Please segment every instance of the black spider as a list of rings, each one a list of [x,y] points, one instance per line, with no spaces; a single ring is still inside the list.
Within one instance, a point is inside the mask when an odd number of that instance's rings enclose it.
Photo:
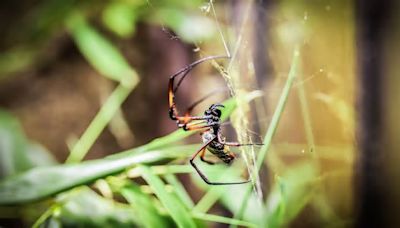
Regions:
[[[212,95],[212,93],[202,98],[189,107],[187,111],[184,115],[180,115],[176,107],[175,98],[175,94],[183,80],[192,69],[197,65],[205,61],[221,58],[230,58],[226,56],[210,56],[196,61],[182,69],[170,77],[168,90],[169,106],[169,114],[171,119],[176,121],[178,127],[186,131],[196,130],[201,132],[203,142],[203,146],[194,154],[190,160],[190,163],[205,182],[211,185],[221,185],[242,184],[250,182],[250,180],[238,182],[214,182],[210,181],[194,162],[194,159],[200,154],[200,160],[209,164],[214,164],[214,162],[205,159],[206,149],[216,156],[226,164],[230,164],[236,158],[235,154],[230,151],[229,146],[237,147],[242,146],[261,145],[263,144],[241,144],[238,142],[226,142],[221,132],[221,115],[222,113],[221,108],[225,107],[221,104],[213,104],[205,111],[203,116],[191,116],[190,111],[198,104],[207,98]],[[174,85],[174,79],[179,76],[182,75],[175,88]]]

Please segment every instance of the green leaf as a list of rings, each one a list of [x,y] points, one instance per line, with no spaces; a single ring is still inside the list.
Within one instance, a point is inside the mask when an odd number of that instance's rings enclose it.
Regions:
[[[294,80],[297,74],[298,69],[300,52],[298,47],[296,47],[293,54],[291,66],[288,76],[280,97],[276,108],[273,115],[266,134],[263,140],[264,145],[261,147],[256,163],[258,171],[264,162],[267,153],[271,145],[272,139],[275,133],[284,110],[285,110],[285,106],[289,96]]]
[[[164,184],[159,177],[155,175],[151,172],[150,168],[141,165],[141,170],[142,176],[154,191],[156,195],[179,227],[186,228],[192,227],[196,227],[195,223],[192,218],[188,211],[186,210],[184,205],[178,199],[175,195],[166,191]]]
[[[40,145],[31,143],[27,140],[17,119],[8,112],[0,110],[0,178],[2,178],[25,171],[37,166],[52,165],[56,163],[55,159],[42,147]]]
[[[184,146],[165,148],[157,150],[149,151],[145,153],[134,153],[134,149],[127,157],[109,158],[87,161],[77,164],[64,164],[55,166],[34,168],[22,174],[10,177],[0,182],[0,205],[20,204],[41,199],[72,188],[81,185],[93,182],[94,180],[123,171],[129,167],[140,164],[147,164],[172,158],[189,156],[198,145],[193,146]]]
[[[54,216],[62,225],[62,227],[133,227],[139,225],[139,220],[134,210],[130,207],[124,204],[118,203],[112,200],[107,199],[100,196],[89,188],[80,188],[74,191],[62,197],[60,204],[61,204],[60,208],[57,211]]]
[[[170,134],[163,137],[157,138],[153,140],[147,144],[136,149],[144,151],[163,147],[170,144],[182,141],[182,139],[183,139],[193,134],[198,133],[197,131],[183,131],[182,129],[178,129]],[[222,113],[221,120],[222,121],[226,121],[229,117],[234,111],[237,107],[236,100],[233,96],[222,103],[225,107]],[[246,94],[244,99],[249,102],[254,99],[261,96],[262,94],[258,91],[254,91]]]
[[[257,227],[257,225],[255,224],[244,221],[221,216],[211,214],[195,213],[196,212],[192,213],[193,217],[207,221],[226,224],[243,226],[248,227]]]
[[[266,211],[265,211],[267,223],[270,227],[280,227],[286,225],[296,217],[309,202],[314,193],[313,191],[314,187],[314,180],[317,176],[317,172],[313,164],[307,163],[302,163],[293,166],[285,173],[281,176],[273,187],[267,199]]]
[[[96,70],[97,70],[103,75],[109,78],[123,83],[132,88],[138,83],[139,79],[136,72],[131,67],[116,47],[87,23],[84,17],[77,13],[71,16],[67,21],[67,25],[80,51]]]
[[[129,37],[134,33],[136,24],[137,16],[135,11],[135,7],[127,2],[117,2],[113,1],[107,6],[103,12],[102,18],[105,25],[111,30],[117,34],[122,37]]]
[[[266,133],[263,140],[263,144],[258,153],[256,164],[257,171],[259,171],[264,163],[267,153],[270,147],[281,117],[285,109],[285,106],[287,101],[295,78],[298,72],[299,59],[300,55],[299,47],[296,46],[295,51],[294,49],[290,70],[287,79],[282,91],[276,107]],[[241,218],[244,211],[245,211],[246,205],[248,205],[248,200],[251,194],[252,188],[248,187],[246,192],[246,196],[242,202],[241,208],[237,214],[235,214],[235,218]]]
[[[179,198],[184,205],[185,205],[187,209],[192,209],[194,206],[194,204],[191,198],[185,189],[182,183],[177,179],[175,175],[171,174],[168,174],[164,176],[164,177],[168,183],[169,184],[173,187],[175,193]],[[191,170],[193,170],[191,166]]]
[[[154,201],[149,195],[145,194],[141,191],[139,187],[131,183],[131,184],[124,186],[120,191],[124,198],[129,202],[142,226],[150,228],[157,227],[167,227],[168,223],[172,222],[165,217],[161,216],[159,212],[155,206]]]
[[[193,14],[187,14],[178,9],[174,8],[164,8],[156,11],[156,20],[162,23],[165,23],[176,32],[179,37],[188,42],[196,42],[201,41],[212,38],[217,31],[214,22],[210,19],[204,16],[197,15]]]
[[[180,129],[168,135],[154,140],[146,145],[97,160],[85,161],[79,164],[65,164],[56,166],[37,168],[20,175],[8,178],[0,182],[0,205],[17,204],[38,200],[72,188],[81,185],[89,183],[97,179],[110,175],[121,172],[127,168],[139,164],[143,164],[156,162],[172,158],[182,158],[190,156],[200,145],[177,146],[173,147],[169,146],[196,132],[186,132]],[[236,106],[235,99],[231,98],[223,103],[226,107],[222,116],[224,120],[232,113]],[[254,92],[246,95],[246,99],[250,100],[259,96],[259,93]]]
[[[24,171],[30,168],[31,166],[24,153],[27,146],[27,142],[24,136],[23,136],[21,128],[17,120],[10,114],[4,111],[0,111],[0,173],[1,177],[3,177],[17,173],[20,171]]]
[[[198,183],[205,188],[209,188],[209,190],[203,198],[199,201],[194,210],[195,212],[205,213],[213,206],[219,198],[225,207],[235,214],[239,212],[243,201],[246,197],[246,191],[249,186],[251,187],[251,183],[238,185],[232,185],[212,187],[203,183],[205,182],[198,177],[197,173],[193,173],[192,176],[194,176]],[[199,162],[198,166],[212,181],[243,181],[244,179],[239,177],[244,169],[241,164],[235,163],[229,167],[223,164],[210,166]],[[263,207],[260,203],[256,195],[252,194],[249,198],[249,202],[242,218],[257,224],[261,224],[264,216],[263,211]]]
[[[120,84],[114,91],[103,106],[82,136],[73,148],[71,153],[66,162],[77,162],[81,161],[95,141],[120,107],[127,97],[139,82],[139,78],[136,72],[128,63],[120,52],[111,43],[86,22],[84,17],[78,13],[74,13],[67,21],[67,24],[77,45],[81,52],[86,58],[100,73],[109,78],[120,82]]]
[[[66,162],[70,163],[75,162],[80,162],[85,156],[89,151],[89,150],[96,140],[100,135],[119,109],[132,90],[132,88],[128,88],[121,84],[112,92],[99,111],[96,115],[80,138],[76,143],[72,149],[70,154]]]
[[[41,167],[45,166],[49,166],[58,164],[58,163],[52,154],[45,148],[41,145],[36,143],[29,143],[25,153],[27,157],[32,165],[32,169],[34,167],[42,166]]]

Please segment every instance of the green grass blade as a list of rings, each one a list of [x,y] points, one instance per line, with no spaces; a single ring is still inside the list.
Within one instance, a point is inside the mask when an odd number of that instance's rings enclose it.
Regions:
[[[125,80],[129,80],[131,84],[137,84],[139,79],[135,71],[130,66],[123,56],[114,45],[87,23],[84,17],[78,13],[76,13],[66,20],[67,26],[71,32],[71,34],[80,51],[93,67],[104,76],[115,81],[122,82]]]
[[[140,150],[146,150],[158,148],[162,147],[169,144],[178,142],[182,140],[182,139],[191,135],[197,133],[197,131],[184,131],[181,129],[179,129],[174,132],[166,136],[158,138],[145,145],[138,148]],[[233,112],[237,107],[235,98],[230,98],[223,102],[222,103],[225,107],[222,114],[221,119],[222,121],[226,121]],[[260,96],[261,96],[259,91],[254,91],[245,95],[245,99],[249,102],[254,99]]]
[[[314,165],[318,166],[318,160],[317,153],[315,147],[315,141],[313,131],[312,122],[309,105],[308,102],[305,89],[304,87],[304,83],[300,83],[298,87],[297,86],[299,102],[300,102],[301,115],[303,119],[305,135],[306,135],[307,142],[309,149],[311,155],[314,160],[315,164]]]
[[[0,205],[5,205],[20,204],[38,200],[72,188],[81,185],[93,182],[95,180],[103,177],[121,172],[134,165],[143,164],[147,164],[173,158],[189,156],[197,146],[182,146],[165,148],[143,153],[133,153],[129,156],[117,158],[109,158],[87,161],[77,164],[65,164],[54,166],[34,168],[24,173],[4,179],[0,183]]]
[[[98,137],[110,121],[130,93],[136,86],[139,82],[139,78],[136,72],[128,63],[115,46],[88,24],[83,16],[78,13],[74,13],[67,21],[67,26],[71,32],[72,36],[80,51],[92,66],[104,76],[110,79],[120,82],[120,84],[107,100],[89,126],[73,148],[66,162],[78,162],[82,160]]]
[[[300,52],[297,47],[294,52],[290,70],[288,77],[275,110],[266,134],[263,141],[264,145],[261,147],[256,161],[257,169],[260,170],[272,141],[272,139],[275,133],[280,119],[284,110],[291,89],[296,75],[299,61]]]
[[[6,111],[0,110],[0,179],[10,175],[23,171],[28,170],[31,166],[28,159],[25,153],[28,142],[24,136],[20,125],[16,118]]]
[[[42,147],[36,144],[31,143],[25,136],[18,120],[11,114],[4,110],[0,109],[0,179],[4,178],[8,176],[23,172],[37,166],[56,165],[56,161],[52,155]]]
[[[207,214],[202,213],[198,213],[194,212],[196,213],[192,213],[193,217],[199,219],[203,220],[208,221],[219,223],[234,225],[242,226],[247,227],[257,227],[257,225],[252,223],[240,220],[230,218],[217,215]]]
[[[300,104],[301,112],[304,124],[304,129],[306,137],[307,143],[306,148],[308,148],[309,154],[313,164],[317,172],[321,172],[320,161],[320,156],[323,152],[319,149],[320,147],[315,145],[315,139],[313,131],[312,121],[309,104],[308,103],[307,96],[304,83],[300,83],[298,87],[298,95]],[[327,197],[323,193],[325,187],[318,181],[317,185],[320,190],[316,193],[315,199],[311,202],[316,210],[320,213],[321,217],[327,220],[337,220],[337,217],[334,212],[331,206],[329,205]],[[338,157],[338,153],[330,153]],[[303,76],[302,74],[299,76]]]
[[[198,184],[204,188],[208,188],[209,190],[196,205],[193,211],[200,213],[205,213],[221,198],[221,202],[232,212],[235,213],[239,210],[242,201],[244,197],[244,193],[250,184],[211,187],[205,184],[203,180],[201,180],[195,172],[192,175],[198,183]],[[240,164],[236,163],[229,167],[224,166],[226,165],[218,165],[210,166],[199,163],[198,165],[201,170],[212,180],[225,181],[244,180],[240,178],[243,168],[240,167]],[[257,220],[253,218],[262,217],[259,209],[251,211],[251,216],[245,217],[248,219]],[[253,197],[251,202],[255,202],[252,207],[248,207],[254,210],[256,205],[257,201],[255,197]]]
[[[177,146],[173,147],[169,146],[171,143],[180,141],[189,134],[180,129],[173,133],[155,140],[149,144],[101,159],[83,162],[79,164],[66,164],[55,166],[36,168],[17,176],[10,177],[0,182],[0,205],[17,204],[39,200],[80,185],[86,184],[100,178],[120,172],[129,167],[139,164],[150,163],[167,159],[182,158],[190,156],[198,147],[198,145]],[[225,102],[226,108],[224,115],[225,120],[231,114],[236,106],[234,99],[230,99]],[[247,99],[254,99],[256,94],[249,94]]]
[[[206,193],[200,200],[196,205],[193,210],[199,213],[203,213],[208,211],[218,200],[223,194],[226,190],[226,189],[222,187],[217,187],[219,188],[210,188]]]
[[[138,11],[137,6],[128,2],[121,2],[117,1],[115,2],[110,2],[105,8],[102,15],[102,20],[105,26],[106,26],[112,31],[118,35],[122,37],[127,38],[131,36],[135,32],[137,19],[138,15]]]
[[[300,53],[298,47],[295,48],[293,56],[290,70],[284,87],[273,115],[269,126],[266,134],[263,141],[264,145],[260,149],[256,162],[256,167],[258,171],[259,171],[264,161],[268,151],[271,145],[272,139],[276,131],[278,124],[283,112],[291,89],[296,75],[298,66]],[[248,201],[250,197],[252,188],[248,186],[245,198],[243,201],[240,211],[234,216],[237,218],[241,218],[247,207]]]
[[[157,176],[152,173],[150,168],[141,165],[142,178],[143,177],[153,190],[161,202],[179,227],[184,228],[196,227],[195,223],[188,211],[185,208],[185,207],[178,199],[173,193],[169,193],[165,190],[165,186],[161,179]]]
[[[60,196],[56,199],[58,204],[60,204],[60,209],[54,212],[51,219],[55,219],[59,220],[63,227],[137,227],[139,223],[137,215],[130,205],[120,203],[111,199],[103,197],[88,187],[81,187]],[[46,221],[43,227],[48,227],[48,221]]]
[[[307,163],[301,163],[294,166],[280,177],[277,182],[272,188],[268,199],[265,213],[267,216],[265,217],[268,227],[281,227],[287,225],[296,217],[315,195],[316,188],[312,184],[317,176],[317,171],[313,164]]]
[[[66,161],[68,163],[80,162],[82,160],[96,140],[121,106],[122,104],[134,88],[129,88],[122,85],[119,85],[113,92],[103,105],[81,137],[75,145]]]
[[[164,176],[166,180],[173,188],[176,194],[184,205],[185,205],[187,209],[192,209],[194,206],[194,204],[191,198],[180,181],[177,179],[175,175],[171,174],[168,174]],[[191,170],[193,171],[193,169],[191,166]]]
[[[193,173],[192,176],[194,181],[196,181],[201,187],[205,189],[209,189],[196,205],[193,211],[200,213],[206,213],[222,196],[226,195],[230,195],[230,190],[233,189],[233,192],[236,193],[237,190],[241,188],[245,188],[245,185],[229,185],[213,187],[204,183],[204,181],[199,177],[197,173]],[[242,169],[239,163],[235,163],[229,167],[223,164],[211,166],[200,162],[197,163],[198,167],[207,175],[210,180],[217,181],[243,181],[240,176]],[[235,194],[235,199],[237,198]]]
[[[59,210],[60,206],[61,205],[55,204],[54,204],[46,210],[35,222],[32,226],[32,228],[39,228],[47,219],[53,215],[56,210]]]
[[[197,213],[206,213],[215,203],[218,200],[230,211],[235,214],[240,210],[241,204],[245,198],[245,194],[247,189],[251,184],[234,185],[224,186],[211,187],[205,184],[203,180],[200,179],[196,173],[192,173],[202,186],[210,188],[210,189],[198,203],[193,211]],[[241,169],[238,163],[234,164],[228,168],[223,165],[206,166],[199,163],[199,168],[212,180],[223,180],[227,181],[236,180],[240,180]],[[245,220],[254,222],[263,220],[263,208],[258,199],[255,195],[251,195],[250,203],[246,209],[245,217],[244,215]]]
[[[139,187],[133,184],[130,184],[123,187],[120,191],[122,195],[129,203],[135,212],[136,215],[143,226],[148,228],[159,227],[165,227],[168,220],[164,217],[160,215],[153,201],[149,195],[145,194],[141,191]]]

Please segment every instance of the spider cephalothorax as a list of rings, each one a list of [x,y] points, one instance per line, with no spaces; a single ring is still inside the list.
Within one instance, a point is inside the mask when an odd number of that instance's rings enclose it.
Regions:
[[[219,108],[223,108],[225,107],[221,104],[214,104],[210,106],[210,108],[205,111],[204,114],[207,119],[206,120],[208,125],[218,125],[220,124],[220,120],[222,112]]]
[[[194,154],[190,160],[190,163],[205,182],[211,185],[223,185],[248,183],[251,180],[236,182],[211,182],[200,170],[194,162],[195,157],[200,154],[200,160],[209,164],[214,164],[214,162],[205,159],[205,154],[206,150],[209,151],[225,163],[229,164],[237,157],[229,150],[229,146],[233,146],[238,147],[238,146],[261,145],[263,144],[241,144],[237,142],[226,142],[221,132],[221,117],[222,113],[221,109],[225,106],[221,104],[213,104],[204,112],[204,116],[191,116],[190,113],[196,105],[208,98],[212,93],[200,99],[190,106],[184,115],[180,115],[176,107],[175,98],[175,94],[183,80],[193,67],[205,61],[221,58],[229,58],[226,56],[211,56],[199,60],[185,67],[170,77],[168,91],[169,113],[171,119],[176,121],[178,127],[182,128],[186,131],[193,130],[197,130],[201,132],[204,145]],[[175,88],[174,83],[175,78],[182,75]]]
[[[218,118],[221,117],[221,110],[218,108],[225,108],[225,106],[221,104],[212,104],[209,109],[206,110],[204,114],[206,115],[210,115],[218,117]]]

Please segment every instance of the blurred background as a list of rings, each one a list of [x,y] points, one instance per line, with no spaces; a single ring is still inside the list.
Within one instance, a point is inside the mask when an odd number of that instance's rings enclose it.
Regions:
[[[393,1],[336,1],[324,0],[302,1],[280,0],[229,1],[125,0],[94,1],[56,0],[8,1],[0,3],[0,226],[9,227],[113,227],[343,227],[396,227],[400,222],[393,212],[399,208],[397,155],[398,73],[397,60],[399,35],[397,10],[399,6]],[[207,186],[188,164],[188,159],[201,145],[201,137],[182,134],[168,115],[167,91],[169,76],[196,60],[213,55],[228,55],[230,59],[206,62],[193,69],[176,94],[178,109],[183,112],[190,104],[213,91],[220,91],[197,106],[193,113],[201,113],[213,103],[222,102],[232,97],[236,105],[226,105],[234,110],[223,130],[228,141],[263,142],[265,146],[233,149],[238,155],[237,166],[202,166],[213,179],[229,176],[228,180],[251,177],[252,186]],[[132,158],[158,150],[172,155],[166,159],[161,155],[150,161],[121,165],[115,170],[107,170],[114,158]],[[91,160],[105,165],[91,168]],[[58,183],[66,178],[70,183]],[[91,171],[86,177],[85,168]]]

